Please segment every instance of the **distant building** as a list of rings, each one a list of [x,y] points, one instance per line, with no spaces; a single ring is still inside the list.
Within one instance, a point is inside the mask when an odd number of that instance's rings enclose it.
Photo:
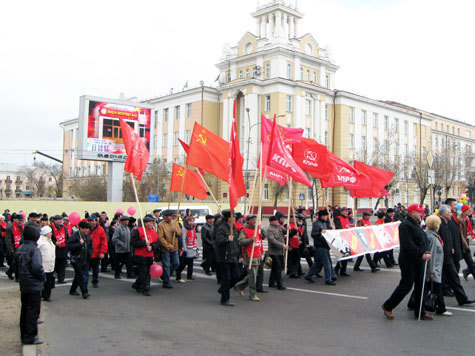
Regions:
[[[55,182],[53,177],[43,170],[35,167],[23,167],[10,164],[0,164],[0,198],[4,199],[50,197],[55,197]]]

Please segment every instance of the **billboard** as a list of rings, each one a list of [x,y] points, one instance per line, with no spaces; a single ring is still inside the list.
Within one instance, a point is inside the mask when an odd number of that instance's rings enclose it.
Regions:
[[[78,141],[78,159],[106,161],[125,162],[126,156],[125,147],[123,141],[119,118],[121,118],[143,139],[145,144],[149,151],[151,150],[150,144],[151,120],[151,115],[152,107],[146,104],[129,102],[90,96],[81,96],[80,100]]]

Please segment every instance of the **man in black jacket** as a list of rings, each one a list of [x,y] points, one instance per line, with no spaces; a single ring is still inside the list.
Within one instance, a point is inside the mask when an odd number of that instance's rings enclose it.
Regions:
[[[234,304],[229,302],[230,296],[229,290],[240,280],[240,272],[238,262],[240,255],[240,249],[238,243],[238,238],[239,232],[234,227],[231,235],[231,210],[222,210],[223,220],[220,224],[215,226],[216,246],[216,253],[218,268],[220,269],[221,285],[217,292],[221,294],[221,305],[226,306],[234,306]]]
[[[213,231],[214,215],[206,215],[206,222],[201,229],[200,234],[201,232],[201,236],[203,251],[203,261],[201,264],[201,266],[205,272],[206,275],[212,275],[210,269],[214,269],[214,248]]]
[[[424,263],[429,260],[431,256],[429,252],[427,239],[425,233],[420,226],[421,213],[424,211],[424,207],[416,204],[414,204],[408,207],[408,212],[407,219],[402,222],[399,227],[399,234],[400,246],[399,261],[401,272],[401,279],[399,284],[390,297],[382,306],[384,314],[390,320],[394,318],[392,311],[404,298],[411,290],[414,284],[415,292],[415,300],[417,307],[415,310],[415,317],[419,318],[419,306],[423,297],[421,294],[424,281]],[[422,301],[421,319],[433,319],[433,315],[429,314],[425,314],[424,304]]]
[[[23,242],[19,248],[15,251],[13,262],[13,267],[15,271],[15,275],[19,277],[20,288],[21,292],[21,309],[20,322],[21,340],[23,344],[42,344],[42,341],[38,340],[37,333],[38,335],[37,323],[40,311],[41,303],[41,293],[44,287],[45,274],[42,265],[42,260],[41,253],[36,244],[40,236],[40,229],[35,223],[27,223],[23,232]]]
[[[87,222],[81,221],[78,226],[79,230],[73,233],[67,241],[67,247],[71,255],[71,263],[74,269],[75,275],[70,290],[70,295],[80,295],[77,292],[77,287],[79,286],[83,298],[86,299],[90,296],[87,288],[89,273],[89,265],[92,252],[92,238],[89,236],[90,226]]]

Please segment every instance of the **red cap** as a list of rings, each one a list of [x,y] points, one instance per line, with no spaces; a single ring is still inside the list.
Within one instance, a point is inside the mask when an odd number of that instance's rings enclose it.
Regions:
[[[424,206],[422,205],[417,204],[414,204],[410,205],[407,209],[408,213],[409,212],[413,211],[424,212]]]
[[[461,210],[463,213],[471,209],[469,205],[465,204],[464,204],[461,209]]]

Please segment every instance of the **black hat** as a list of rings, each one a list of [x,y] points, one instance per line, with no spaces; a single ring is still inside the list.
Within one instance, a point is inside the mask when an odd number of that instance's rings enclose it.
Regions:
[[[63,216],[59,215],[56,215],[52,217],[52,221],[53,220],[63,219]]]
[[[294,218],[294,215],[292,213],[290,216],[289,214],[289,218]]]
[[[238,212],[236,213],[235,214],[235,219],[239,219],[243,217],[242,213]]]
[[[120,218],[120,221],[129,221],[130,219],[128,216],[124,215]]]
[[[278,217],[274,215],[273,215],[269,217],[269,222],[276,221],[278,220]]]
[[[393,213],[396,211],[392,208],[388,208],[386,212],[387,213]]]
[[[231,210],[227,209],[228,210],[223,210],[222,213],[223,218],[225,218],[226,219],[231,217]]]
[[[28,218],[37,218],[41,216],[35,212],[31,212],[28,216]]]
[[[329,215],[329,214],[328,210],[324,209],[323,210],[319,210],[318,213],[318,217],[320,217]]]
[[[385,215],[384,211],[380,211],[376,213],[376,216],[381,219],[385,216]]]
[[[165,217],[174,215],[173,211],[169,209],[165,210],[164,210],[161,215]]]
[[[252,219],[256,218],[256,215],[252,215],[250,214],[246,216],[246,221],[248,221]]]
[[[94,214],[90,215],[87,219],[89,221],[91,221],[96,220],[96,216]]]
[[[89,224],[88,223],[84,221],[80,221],[78,225],[79,228],[85,228],[89,229],[91,228]]]
[[[149,216],[145,216],[143,220],[144,223],[150,222],[154,222],[155,220],[155,219]]]
[[[205,219],[207,220],[211,219],[215,219],[215,216],[213,215],[208,215],[210,214],[206,215]]]
[[[163,210],[161,209],[157,209],[159,208],[155,209],[154,208],[153,213],[160,212]]]
[[[48,217],[46,214],[42,216],[40,220],[43,221],[48,221]]]
[[[285,216],[284,214],[280,212],[276,212],[275,215],[277,218],[278,219],[282,218],[286,218],[286,214]]]
[[[27,223],[24,228],[23,233],[23,239],[26,240],[36,241],[39,239],[40,235],[40,230],[38,226],[34,223]]]
[[[296,215],[297,220],[298,219],[305,219],[305,216],[303,214],[299,213]]]
[[[349,210],[347,207],[342,207],[341,206],[340,211]]]
[[[363,211],[363,216],[371,216],[372,214],[370,212],[366,211],[364,213]]]
[[[218,213],[214,215],[214,219],[217,220],[217,219],[221,219],[223,217]]]
[[[22,214],[20,214],[16,213],[12,215],[12,220],[16,219],[20,220],[24,220],[24,218]]]

